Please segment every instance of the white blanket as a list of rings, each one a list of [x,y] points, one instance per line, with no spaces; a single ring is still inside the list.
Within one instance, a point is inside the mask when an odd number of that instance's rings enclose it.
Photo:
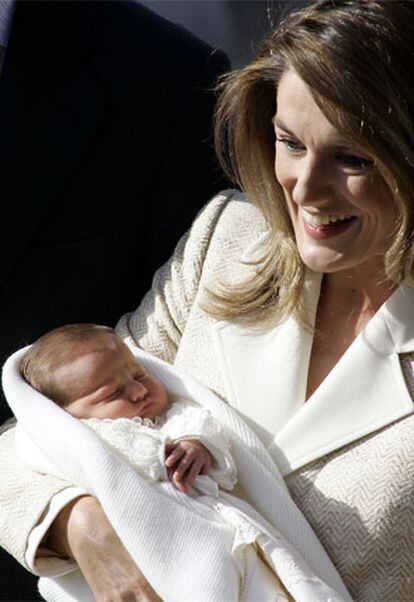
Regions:
[[[19,371],[20,360],[25,350],[20,350],[7,361],[3,369],[3,387],[11,408],[24,429],[61,474],[98,498],[114,528],[130,554],[161,597],[168,602],[235,602],[242,597],[239,575],[231,556],[234,537],[229,537],[229,529],[213,508],[179,492],[169,482],[149,483],[140,477],[127,462],[111,451],[97,435],[45,397],[31,388],[22,378]],[[189,398],[206,407],[221,424],[230,442],[238,471],[239,481],[247,499],[262,516],[256,515],[262,531],[266,527],[273,542],[271,549],[264,549],[266,559],[294,600],[309,602],[351,600],[338,574],[306,520],[291,500],[278,469],[257,437],[235,413],[208,390],[177,369],[138,349],[132,349],[145,368],[162,382],[172,396]],[[54,600],[90,600],[90,591],[77,571],[54,580]],[[240,499],[239,508],[252,518],[253,510]]]

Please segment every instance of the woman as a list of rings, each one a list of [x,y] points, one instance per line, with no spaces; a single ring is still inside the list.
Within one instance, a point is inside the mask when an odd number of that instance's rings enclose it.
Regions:
[[[414,551],[414,500],[411,474],[414,454],[414,340],[413,237],[414,97],[412,79],[414,64],[414,5],[409,2],[323,0],[291,16],[277,29],[254,63],[226,78],[218,110],[217,133],[224,165],[252,201],[232,191],[215,198],[204,210],[169,262],[155,277],[153,288],[136,312],[122,318],[117,330],[149,351],[181,367],[232,404],[260,436],[281,469],[295,501],[311,523],[355,600],[414,600],[410,561]],[[118,581],[119,589],[140,590],[136,573],[124,579],[129,561],[93,499],[72,490],[72,504],[61,511],[49,534],[48,546],[75,557],[98,594],[106,589],[98,583]],[[39,484],[30,481],[36,501],[41,490],[44,503],[64,485],[50,482]],[[20,537],[20,548],[35,520],[33,510]],[[62,507],[63,502],[47,513],[47,527]],[[105,558],[110,559],[114,577],[103,567]],[[37,544],[32,532],[29,548]]]

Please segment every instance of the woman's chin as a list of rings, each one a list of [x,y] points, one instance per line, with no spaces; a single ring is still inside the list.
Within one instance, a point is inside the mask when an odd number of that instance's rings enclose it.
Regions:
[[[306,267],[317,273],[331,273],[340,271],[347,267],[343,257],[329,250],[326,252],[321,252],[319,249],[318,252],[312,253],[301,254],[301,258]]]

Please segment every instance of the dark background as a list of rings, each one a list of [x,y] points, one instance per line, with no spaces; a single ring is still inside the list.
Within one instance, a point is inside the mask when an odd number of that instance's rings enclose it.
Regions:
[[[241,67],[251,60],[260,46],[261,42],[272,29],[272,24],[276,24],[287,12],[306,3],[306,0],[147,0],[140,2],[170,20],[181,24],[214,47],[218,47],[225,51],[230,58],[233,68]]]

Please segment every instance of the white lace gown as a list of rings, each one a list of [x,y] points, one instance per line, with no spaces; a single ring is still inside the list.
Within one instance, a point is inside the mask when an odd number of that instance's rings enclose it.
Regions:
[[[232,556],[240,576],[240,600],[255,602],[268,602],[285,601],[289,599],[284,592],[276,575],[260,557],[258,550],[267,551],[281,544],[269,536],[269,527],[260,524],[261,517],[247,505],[239,499],[220,490],[232,490],[237,481],[237,472],[228,444],[219,425],[208,411],[188,401],[181,400],[173,403],[165,415],[152,420],[137,417],[132,419],[85,419],[81,421],[96,433],[116,452],[129,462],[141,477],[151,482],[169,479],[165,465],[167,444],[177,442],[183,439],[197,439],[209,450],[213,458],[213,464],[208,476],[199,475],[189,493],[191,497],[215,510],[231,532],[233,537]]]
[[[135,469],[142,477],[149,481],[168,480],[165,464],[166,454],[165,450],[167,444],[189,439],[197,439],[209,450],[214,460],[210,475],[212,481],[209,488],[209,493],[217,490],[217,485],[228,490],[232,490],[237,481],[236,468],[229,449],[229,445],[224,436],[220,427],[208,411],[189,401],[182,400],[173,402],[165,415],[157,417],[154,421],[144,418],[137,417],[130,419],[121,418],[115,419],[83,419],[82,422],[97,433],[113,450],[121,454]],[[201,480],[206,484],[208,480]]]

